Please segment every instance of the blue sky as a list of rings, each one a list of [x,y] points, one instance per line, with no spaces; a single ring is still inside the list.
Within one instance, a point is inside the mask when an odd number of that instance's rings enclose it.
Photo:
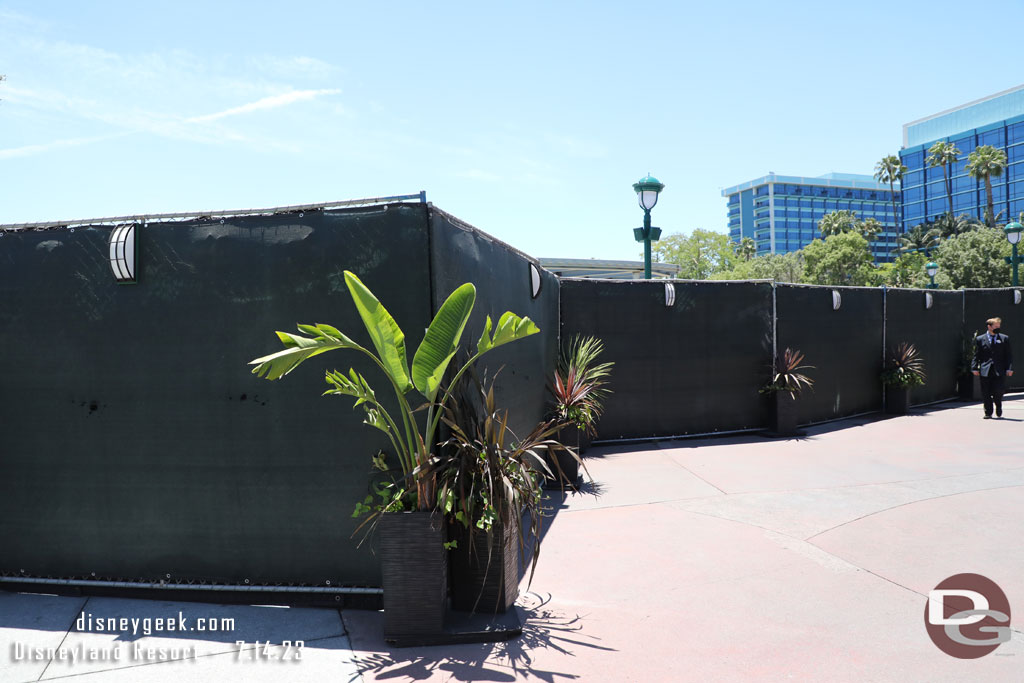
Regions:
[[[425,191],[434,204],[535,256],[639,258],[631,230],[643,220],[630,185],[649,171],[667,185],[652,221],[667,232],[725,231],[725,204],[719,189],[768,173],[814,176],[832,171],[870,173],[880,156],[899,150],[902,123],[1023,83],[1019,52],[999,28],[1024,24],[1024,4],[1018,2],[701,3],[265,2],[0,2],[0,133],[0,223],[299,204]]]

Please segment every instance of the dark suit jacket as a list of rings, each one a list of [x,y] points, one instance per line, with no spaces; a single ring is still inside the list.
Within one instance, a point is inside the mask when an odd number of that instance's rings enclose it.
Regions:
[[[1012,352],[1008,336],[1002,333],[996,334],[997,339],[995,343],[990,342],[987,332],[975,338],[975,352],[971,370],[979,370],[981,376],[986,377],[991,375],[1004,376],[1007,371],[1012,371]]]

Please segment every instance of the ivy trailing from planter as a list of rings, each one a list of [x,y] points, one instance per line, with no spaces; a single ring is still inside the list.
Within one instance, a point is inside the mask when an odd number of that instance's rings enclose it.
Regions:
[[[552,474],[544,462],[543,451],[569,450],[551,438],[558,429],[554,421],[538,423],[529,434],[518,437],[508,425],[508,411],[498,408],[495,395],[495,377],[480,382],[472,373],[463,379],[453,401],[446,405],[444,422],[450,431],[450,436],[423,472],[437,480],[439,498],[450,522],[463,528],[470,543],[464,548],[453,548],[458,552],[473,553],[475,534],[488,534],[487,558],[479,558],[489,571],[495,549],[502,539],[495,537],[494,531],[512,529],[522,556],[531,556],[531,581],[539,554],[543,513],[541,481],[545,474]],[[523,517],[530,519],[524,528]]]

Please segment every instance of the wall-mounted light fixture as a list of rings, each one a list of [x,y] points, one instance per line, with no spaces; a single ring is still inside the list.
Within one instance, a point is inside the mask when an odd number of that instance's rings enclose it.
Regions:
[[[832,302],[833,310],[839,310],[841,306],[842,300],[839,290],[832,290]]]
[[[1014,304],[1020,304],[1022,300],[1022,292],[1019,290],[1014,290]]]
[[[534,299],[538,297],[541,290],[542,282],[541,274],[537,266],[530,262],[529,267],[531,287],[531,295]]]
[[[137,280],[138,255],[136,233],[137,225],[133,223],[120,225],[114,228],[111,234],[109,242],[109,257],[111,270],[118,284],[134,284]]]
[[[925,309],[931,309],[933,306],[933,295],[929,292],[925,292]]]
[[[665,283],[664,289],[665,291],[665,306],[670,307],[674,305],[676,298],[676,292],[673,284],[669,283]]]

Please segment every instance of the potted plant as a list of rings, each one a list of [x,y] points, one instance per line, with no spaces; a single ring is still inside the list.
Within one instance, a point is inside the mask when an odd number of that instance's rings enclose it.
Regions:
[[[802,372],[815,367],[803,364],[804,354],[798,350],[786,348],[782,355],[775,360],[771,381],[759,391],[769,397],[769,420],[771,432],[776,435],[787,436],[798,434],[797,421],[796,399],[804,389],[813,388],[814,381]]]
[[[972,363],[974,355],[975,340],[979,333],[977,331],[971,335],[964,335],[962,339],[961,355],[957,367],[957,385],[958,397],[960,401],[969,402],[975,400],[975,389],[976,381],[972,371]]]
[[[909,392],[911,387],[923,385],[926,380],[923,360],[914,346],[906,342],[902,342],[888,354],[881,378],[885,389],[885,409],[887,413],[903,415],[909,411]]]
[[[603,402],[610,392],[607,388],[607,379],[615,362],[598,363],[597,359],[603,351],[603,344],[597,337],[576,335],[560,356],[553,380],[549,388],[554,400],[553,419],[559,426],[559,442],[575,449],[579,456],[589,447],[590,439],[596,435],[596,424],[603,411]],[[555,474],[555,483],[567,482],[574,487],[578,479],[579,459],[570,457],[563,449],[549,455],[547,462]]]
[[[539,332],[533,321],[505,311],[494,327],[488,315],[475,352],[455,372],[451,383],[445,388],[442,381],[456,353],[475,302],[476,290],[470,282],[455,289],[435,314],[409,366],[404,334],[396,321],[354,273],[344,271],[345,282],[376,352],[363,347],[329,324],[297,325],[301,334],[277,333],[285,349],[251,361],[255,375],[271,380],[283,377],[309,358],[332,350],[349,349],[364,354],[377,366],[391,387],[397,407],[387,409],[365,378],[353,368],[346,373],[330,370],[325,377],[331,388],[325,394],[350,396],[365,413],[365,423],[386,434],[399,463],[400,477],[392,484],[379,489],[380,500],[374,503],[371,495],[357,507],[357,513],[368,513],[368,522],[379,527],[385,614],[385,636],[396,639],[442,631],[447,597],[447,560],[445,535],[436,482],[426,467],[435,450],[439,425],[454,384],[481,356],[495,348]],[[427,403],[413,410],[410,395],[415,389]],[[384,468],[382,457],[372,458],[376,467]],[[425,408],[425,419],[415,414]]]
[[[558,428],[550,421],[539,424],[525,437],[519,440],[508,426],[508,414],[496,406],[493,378],[482,385],[475,377],[464,382],[463,390],[447,409],[444,421],[450,432],[450,437],[431,461],[429,472],[437,481],[439,494],[449,521],[451,591],[453,609],[484,613],[504,612],[512,606],[518,594],[520,556],[531,556],[531,579],[539,554],[542,512],[541,481],[545,467],[541,450],[567,450],[551,438]]]

